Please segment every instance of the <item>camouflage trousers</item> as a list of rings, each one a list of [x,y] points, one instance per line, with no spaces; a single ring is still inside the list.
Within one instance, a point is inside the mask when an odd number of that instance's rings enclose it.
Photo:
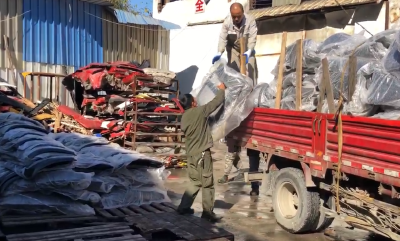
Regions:
[[[225,157],[225,164],[224,173],[225,175],[229,175],[231,173],[233,165],[234,166],[235,166],[238,171],[242,169],[242,162],[239,155],[241,151],[239,147],[238,149],[237,147],[235,148],[228,148],[228,151]]]

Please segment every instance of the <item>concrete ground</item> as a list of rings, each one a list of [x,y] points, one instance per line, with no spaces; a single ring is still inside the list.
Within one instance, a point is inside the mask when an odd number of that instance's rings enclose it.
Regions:
[[[216,182],[223,175],[224,163],[224,157],[226,150],[226,145],[221,143],[217,143],[212,150],[214,162],[214,178],[216,183],[215,212],[224,217],[218,225],[233,233],[236,241],[288,241],[292,240],[301,241],[317,241],[334,240],[322,233],[312,234],[293,235],[283,230],[276,222],[272,211],[271,210],[272,203],[270,198],[266,196],[261,196],[257,198],[252,198],[248,195],[250,191],[250,186],[243,183],[236,183],[221,185]],[[347,228],[347,225],[339,220],[335,220],[332,227],[336,234],[336,240],[350,241],[354,240],[361,241],[388,241],[387,239],[370,235],[368,232],[360,230]],[[165,186],[169,189],[169,195],[173,203],[178,205],[188,182],[187,174],[185,169],[168,169],[172,172]],[[200,216],[202,211],[201,198],[201,191],[199,194],[193,206],[196,212],[195,216]],[[244,164],[248,169],[248,161],[245,150],[241,155]],[[232,176],[237,174],[232,173]]]

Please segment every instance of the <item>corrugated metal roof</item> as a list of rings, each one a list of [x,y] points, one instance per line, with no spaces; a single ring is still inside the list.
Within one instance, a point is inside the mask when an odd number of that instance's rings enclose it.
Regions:
[[[302,0],[272,0],[272,7],[275,7],[287,5],[297,5],[301,4]]]
[[[91,3],[98,5],[107,6],[112,6],[113,4],[109,1],[111,0],[79,0],[81,1]]]
[[[253,15],[257,19],[265,18],[270,17],[274,17],[292,14],[309,11],[327,9],[325,8],[339,7],[338,3],[343,6],[359,5],[364,4],[373,3],[377,3],[381,0],[313,0],[311,1],[306,1],[298,5],[288,5],[276,7],[267,8],[263,9],[257,9],[249,11],[249,14]]]
[[[117,9],[111,8],[110,8],[114,14],[117,19],[119,23],[129,24],[148,25],[156,25],[161,26],[166,29],[168,30],[173,29],[179,29],[182,28],[178,25],[166,21],[155,19],[151,17],[141,15],[137,15],[129,12]]]
[[[30,11],[23,16],[23,61],[60,65],[73,66],[77,68],[81,67],[93,62],[103,62],[103,30],[101,16],[102,18],[102,6],[76,0],[51,1],[37,0],[23,0],[23,12]],[[89,14],[100,17],[98,18],[89,15]]]

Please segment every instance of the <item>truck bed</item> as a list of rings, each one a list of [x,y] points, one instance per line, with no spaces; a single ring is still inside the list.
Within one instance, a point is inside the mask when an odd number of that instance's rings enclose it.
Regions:
[[[270,153],[309,164],[313,176],[324,177],[327,169],[334,169],[338,164],[338,136],[335,115],[310,112],[260,108],[256,108],[228,138],[228,145],[235,145],[245,147],[263,152]],[[400,121],[342,115],[343,139],[343,146],[341,168],[343,172],[367,178],[400,187],[399,175],[400,171]]]

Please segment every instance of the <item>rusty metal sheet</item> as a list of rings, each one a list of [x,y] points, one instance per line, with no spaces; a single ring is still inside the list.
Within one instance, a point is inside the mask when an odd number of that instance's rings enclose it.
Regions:
[[[381,0],[314,0],[312,1],[306,1],[298,5],[287,5],[275,7],[261,9],[257,9],[249,11],[249,15],[250,14],[256,18],[257,20],[262,18],[282,16],[291,14],[295,14],[303,12],[319,10],[324,10],[329,8],[333,8],[340,7],[338,3],[343,6],[361,5],[364,4],[379,3]]]

